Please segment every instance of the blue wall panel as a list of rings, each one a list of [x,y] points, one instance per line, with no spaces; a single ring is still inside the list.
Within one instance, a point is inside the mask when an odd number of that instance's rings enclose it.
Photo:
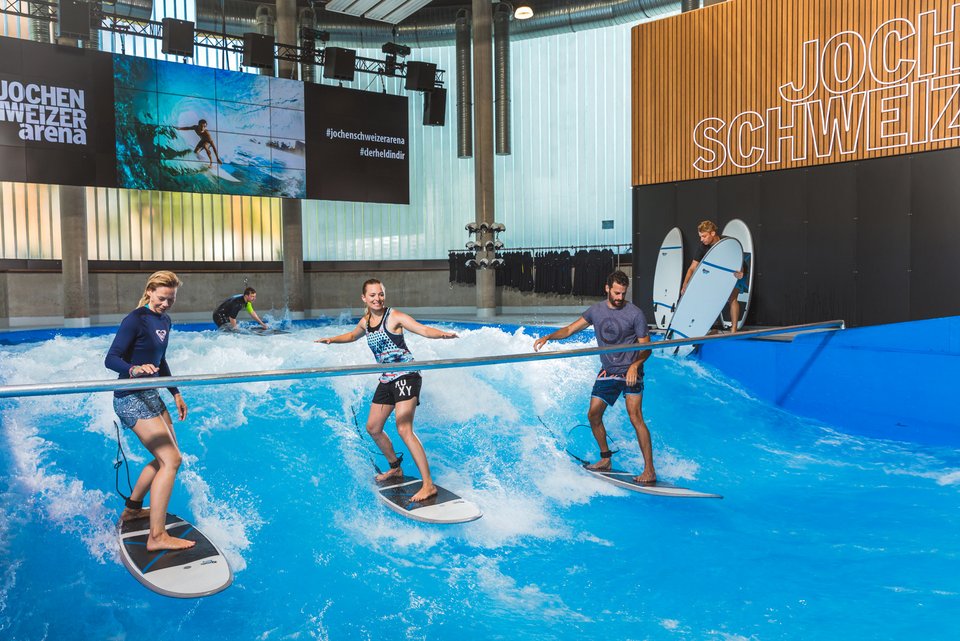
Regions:
[[[932,444],[960,445],[960,414],[956,406],[958,372],[960,368],[960,317],[946,318],[858,328],[799,336],[792,342],[768,340],[717,341],[702,346],[700,359],[741,382],[750,392],[791,412],[812,417],[847,433]]]

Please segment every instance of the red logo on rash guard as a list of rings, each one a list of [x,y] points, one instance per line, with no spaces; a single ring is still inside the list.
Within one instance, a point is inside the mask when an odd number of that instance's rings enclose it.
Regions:
[[[159,329],[155,331],[161,342],[165,341],[166,335],[167,335],[167,331],[165,330]]]

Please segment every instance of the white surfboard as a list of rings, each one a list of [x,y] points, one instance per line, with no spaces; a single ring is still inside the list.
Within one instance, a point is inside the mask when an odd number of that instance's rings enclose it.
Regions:
[[[689,281],[686,291],[678,303],[669,328],[665,336],[665,340],[699,337],[705,336],[711,328],[728,300],[737,280],[733,273],[742,268],[743,254],[739,241],[733,238],[724,238],[713,245],[707,252]],[[679,346],[672,351],[677,355],[686,355],[693,351],[694,346]]]
[[[229,163],[225,164],[221,164],[216,167],[216,172],[220,179],[226,181],[226,182],[239,183],[240,179],[236,178],[229,168]]]
[[[725,224],[720,236],[736,238],[741,244],[743,250],[744,276],[736,283],[739,289],[738,298],[740,305],[740,312],[737,329],[742,329],[749,309],[753,285],[755,267],[753,242],[751,233],[745,222],[739,219],[734,219]],[[724,327],[728,329],[731,325],[729,313],[729,306],[725,306],[722,313]]]
[[[197,541],[195,546],[184,550],[151,552],[146,549],[146,542],[149,531],[149,518],[145,517],[122,522],[118,526],[118,535],[121,558],[125,566],[138,581],[150,590],[166,596],[181,598],[195,598],[211,595],[226,589],[233,581],[232,569],[218,548],[192,524],[169,512],[166,519],[166,529],[172,536]]]
[[[652,483],[641,483],[634,480],[637,474],[616,469],[602,471],[588,469],[585,465],[583,469],[595,477],[629,490],[652,495],[679,498],[724,498],[720,495],[688,489],[658,480]]]
[[[476,504],[466,500],[437,484],[438,493],[429,499],[414,503],[409,500],[422,486],[422,479],[405,475],[397,478],[391,478],[377,483],[377,494],[390,508],[408,518],[426,523],[461,523],[473,521],[482,517],[482,512]]]
[[[669,326],[679,297],[683,276],[683,241],[681,231],[678,227],[674,227],[666,235],[659,250],[654,279],[653,294],[653,303],[655,322],[659,328],[665,329]]]

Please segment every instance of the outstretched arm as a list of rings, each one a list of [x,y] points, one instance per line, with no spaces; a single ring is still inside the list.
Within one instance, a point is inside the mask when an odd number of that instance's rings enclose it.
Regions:
[[[540,350],[545,343],[550,340],[561,340],[570,336],[588,327],[590,323],[581,316],[577,320],[565,327],[555,331],[548,335],[540,338],[535,341],[533,348],[535,352]]]
[[[699,265],[699,261],[694,260],[691,263],[686,273],[680,290],[681,296],[684,294],[689,282],[689,281]]]
[[[269,328],[260,318],[251,306],[248,305],[248,311],[253,318],[265,329]]]
[[[313,342],[326,344],[341,343],[347,343],[354,342],[363,336],[365,332],[363,325],[363,320],[361,320],[351,332],[332,337],[318,339]]]
[[[446,332],[433,327],[426,326],[420,323],[407,314],[394,309],[390,315],[391,320],[398,326],[418,335],[428,338],[435,339],[447,339],[458,338],[458,334],[451,332]]]

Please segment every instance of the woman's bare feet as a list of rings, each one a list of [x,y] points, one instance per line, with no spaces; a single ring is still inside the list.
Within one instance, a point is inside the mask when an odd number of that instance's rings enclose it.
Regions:
[[[133,509],[129,508],[125,508],[121,514],[120,520],[124,522],[140,518],[144,518],[149,516],[149,507],[147,508]]]
[[[148,551],[152,552],[164,550],[177,550],[190,548],[196,545],[196,541],[188,540],[174,537],[164,532],[162,536],[154,538],[151,534],[147,540],[146,547]]]
[[[401,466],[394,468],[389,468],[386,472],[376,475],[375,476],[375,481],[380,482],[392,478],[401,478],[403,474]]]
[[[428,485],[424,484],[419,491],[412,496],[410,500],[412,502],[420,502],[437,495],[438,489],[432,483]]]
[[[641,475],[634,477],[634,481],[638,483],[649,484],[655,483],[657,479],[655,471],[651,470],[645,470]]]
[[[611,458],[601,458],[595,463],[587,465],[586,469],[597,471],[606,471],[611,469]]]

